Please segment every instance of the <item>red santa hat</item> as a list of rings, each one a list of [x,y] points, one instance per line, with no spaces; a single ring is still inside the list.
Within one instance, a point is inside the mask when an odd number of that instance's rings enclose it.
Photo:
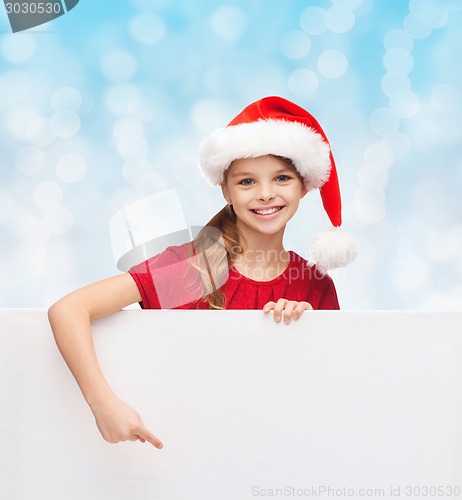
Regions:
[[[358,252],[358,248],[353,238],[341,230],[341,200],[336,166],[326,135],[318,122],[309,112],[288,100],[271,95],[249,105],[230,122],[227,127],[219,129],[208,136],[200,145],[199,162],[204,177],[213,185],[220,185],[224,180],[224,174],[234,159],[251,158],[267,155],[275,155],[289,158],[303,179],[308,190],[319,188],[324,208],[332,224],[328,230],[314,237],[310,246],[311,259],[322,272],[347,265],[354,260]]]

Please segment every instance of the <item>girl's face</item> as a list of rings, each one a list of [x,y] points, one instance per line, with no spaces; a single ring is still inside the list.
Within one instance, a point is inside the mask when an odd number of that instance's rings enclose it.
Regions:
[[[295,169],[274,156],[268,155],[255,158],[240,159],[233,161],[226,173],[225,181],[222,185],[223,194],[228,204],[232,204],[237,218],[238,226],[246,232],[250,230],[259,232],[263,234],[274,234],[283,229],[295,213],[301,200],[308,191]]]

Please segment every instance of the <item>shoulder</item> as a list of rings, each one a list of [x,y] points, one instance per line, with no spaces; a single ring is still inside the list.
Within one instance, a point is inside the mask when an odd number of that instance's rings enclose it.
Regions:
[[[307,279],[314,279],[327,282],[331,282],[332,278],[327,274],[322,272],[314,263],[310,262],[302,257],[294,251],[289,251],[291,255],[291,259],[290,268],[294,269],[299,271],[302,278]]]
[[[291,258],[291,264],[294,265],[301,267],[305,267],[310,265],[310,263],[305,259],[295,252],[291,250],[289,250],[289,251]]]
[[[163,251],[147,260],[148,262],[156,264],[157,266],[168,265],[178,262],[187,260],[192,254],[192,246],[190,242],[188,242],[178,246],[172,246],[168,247]]]
[[[148,258],[144,261],[132,267],[135,268],[140,267],[144,268],[153,266],[160,267],[166,266],[175,263],[186,260],[191,256],[191,249],[192,247],[190,242],[188,242],[178,246],[169,246],[164,250]]]
[[[301,294],[305,297],[303,300],[308,301],[314,309],[339,309],[338,299],[334,283],[331,277],[327,274],[320,271],[315,264],[311,263],[294,252],[291,252],[292,256],[289,278],[290,284]]]
[[[191,264],[192,246],[189,242],[178,246],[170,246],[163,251],[132,267],[129,272],[135,281],[141,294],[143,308],[158,309],[172,309],[189,303],[198,298],[199,279],[200,277],[196,269]]]
[[[145,260],[131,267],[128,272],[132,275],[143,274],[152,274],[153,269],[159,270],[163,269],[167,270],[171,266],[177,266],[180,264],[184,265],[189,262],[189,258],[192,254],[191,249],[192,247],[190,242],[177,246],[171,246],[157,254],[148,258]]]

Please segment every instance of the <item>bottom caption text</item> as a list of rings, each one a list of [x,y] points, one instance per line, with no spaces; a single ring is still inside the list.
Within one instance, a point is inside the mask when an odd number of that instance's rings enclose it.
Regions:
[[[287,485],[277,488],[272,488],[255,485],[251,487],[251,495],[254,497],[267,497],[272,498],[279,497],[283,497],[336,498],[398,498],[402,497],[413,498],[461,498],[462,489],[460,485],[390,485],[385,487],[377,488],[369,487],[365,488],[347,487],[337,487],[325,485],[321,485],[305,487],[298,487]]]

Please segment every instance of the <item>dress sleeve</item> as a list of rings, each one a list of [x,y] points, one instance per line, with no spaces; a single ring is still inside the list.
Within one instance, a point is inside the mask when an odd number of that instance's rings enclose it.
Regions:
[[[133,267],[128,271],[136,283],[142,299],[140,303],[141,308],[146,309],[159,309],[161,308],[153,280],[152,274],[150,271],[150,262],[147,260]]]
[[[174,291],[175,275],[181,274],[181,269],[178,269],[178,264],[183,262],[183,267],[187,256],[186,245],[177,247],[173,246],[141,263],[134,266],[128,271],[136,283],[142,299],[140,306],[144,309],[166,309],[170,308],[172,295]]]
[[[168,247],[165,251],[133,267],[128,271],[136,283],[142,299],[140,306],[144,309],[174,309],[196,302],[203,297],[203,287],[199,271],[191,263],[188,244]]]

